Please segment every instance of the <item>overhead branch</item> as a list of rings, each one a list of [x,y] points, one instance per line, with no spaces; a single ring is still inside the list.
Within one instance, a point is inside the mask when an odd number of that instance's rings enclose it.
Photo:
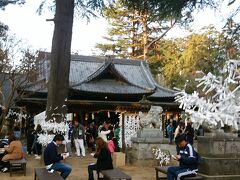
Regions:
[[[147,48],[150,48],[151,46],[152,45],[156,42],[163,38],[169,31],[173,28],[177,21],[175,19],[174,22],[172,22],[170,27],[160,36],[152,41],[147,45]]]
[[[46,19],[46,21],[54,21],[56,19],[54,18],[50,19]]]

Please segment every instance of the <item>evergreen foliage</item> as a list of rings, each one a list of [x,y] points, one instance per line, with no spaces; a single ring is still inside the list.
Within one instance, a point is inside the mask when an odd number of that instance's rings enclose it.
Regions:
[[[12,4],[24,4],[25,2],[25,0],[0,0],[0,9],[3,9],[4,10],[7,5]]]
[[[109,43],[103,44],[97,44],[97,48],[101,49],[104,55],[109,53],[118,57],[126,58],[141,59],[152,60],[148,58],[153,56],[150,54],[157,54],[156,44],[160,39],[164,37],[169,30],[178,22],[176,18],[166,18],[164,19],[158,16],[158,13],[149,12],[146,10],[137,10],[129,8],[124,4],[120,1],[119,1],[109,7],[104,9],[103,16],[108,20],[111,27],[108,31],[108,36],[103,38],[109,41]]]
[[[158,12],[157,16],[162,18],[171,17],[180,18],[185,17],[183,18],[187,19],[191,18],[191,15],[194,9],[202,9],[206,7],[210,7],[214,8],[217,7],[219,0],[122,0],[129,8],[142,11],[146,11],[154,13]]]

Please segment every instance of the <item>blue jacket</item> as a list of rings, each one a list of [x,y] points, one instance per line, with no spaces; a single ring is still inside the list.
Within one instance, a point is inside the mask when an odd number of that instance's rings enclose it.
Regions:
[[[62,160],[63,160],[63,156],[62,158],[61,154],[58,154],[57,147],[56,143],[55,145],[54,142],[52,142],[48,144],[44,151],[44,162],[46,166],[52,164],[53,164]]]
[[[167,127],[167,132],[169,133],[173,133],[174,129],[174,128],[170,123]]]
[[[188,168],[194,170],[198,168],[199,160],[199,155],[194,149],[192,145],[188,143],[184,148],[180,148],[179,155],[180,153],[181,157],[179,161],[180,163],[180,167]]]

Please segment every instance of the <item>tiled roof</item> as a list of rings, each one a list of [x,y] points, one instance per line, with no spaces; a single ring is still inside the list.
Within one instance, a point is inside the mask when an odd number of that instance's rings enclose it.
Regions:
[[[134,85],[141,88],[151,90],[149,89],[154,90],[155,86],[153,82],[148,79],[151,79],[151,74],[146,70],[145,69],[145,65],[144,67],[143,62],[139,61],[133,62],[136,60],[120,60],[116,59],[110,60],[105,59],[97,58],[95,60],[91,57],[87,56],[81,56],[77,59],[76,54],[71,62],[71,67],[69,81],[70,79],[70,86],[73,86],[73,88],[76,88],[76,84],[80,84],[87,81],[93,77],[97,77],[99,75],[107,68],[109,68],[108,66],[112,65],[113,68],[118,76],[125,80],[130,84],[134,86]]]
[[[149,96],[150,99],[153,98],[169,97],[175,97],[175,95],[176,91],[163,87],[159,85],[157,85],[157,88],[153,94]]]
[[[45,81],[41,80],[42,81],[38,81],[27,85],[23,87],[24,91],[37,92],[43,93],[47,93],[47,85]]]
[[[119,82],[114,80],[108,79],[105,79],[97,81],[92,81],[87,83],[83,83],[80,85],[73,88],[76,90],[78,90],[88,92],[104,93],[119,94],[140,94],[151,93],[151,91],[147,92],[146,90],[128,84],[123,82]]]
[[[83,56],[79,55],[72,55],[71,57],[70,72],[69,76],[70,88],[74,90],[88,92],[104,93],[121,94],[153,94],[153,96],[164,97],[173,97],[174,95],[173,91],[167,89],[157,85],[153,78],[148,66],[148,65],[145,61],[124,59],[112,59],[108,57]],[[45,58],[49,59],[51,54],[46,53]]]

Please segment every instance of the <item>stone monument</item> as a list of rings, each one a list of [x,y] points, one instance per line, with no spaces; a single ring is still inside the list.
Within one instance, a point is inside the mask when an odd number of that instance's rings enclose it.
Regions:
[[[150,138],[157,138],[157,140],[162,139],[163,135],[162,128],[162,121],[160,117],[160,113],[161,114],[163,110],[161,106],[151,106],[150,110],[149,111],[146,115],[141,112],[139,112],[140,124],[141,129],[137,132],[137,138],[149,139]]]
[[[161,114],[163,110],[162,107],[158,106],[151,106],[151,108],[147,114],[143,114],[142,112],[139,112],[140,121],[140,125],[141,129],[137,132],[137,137],[132,138],[132,150],[131,159],[132,163],[140,165],[146,165],[148,159],[151,165],[153,160],[153,156],[152,149],[157,146],[164,141],[162,127],[162,121],[160,117]]]
[[[205,133],[206,136],[198,137],[198,151],[202,157],[201,162],[199,166],[199,171],[205,179],[210,180],[240,180],[240,138],[236,138],[236,134],[229,133],[225,133],[220,130],[217,130],[218,132]]]

